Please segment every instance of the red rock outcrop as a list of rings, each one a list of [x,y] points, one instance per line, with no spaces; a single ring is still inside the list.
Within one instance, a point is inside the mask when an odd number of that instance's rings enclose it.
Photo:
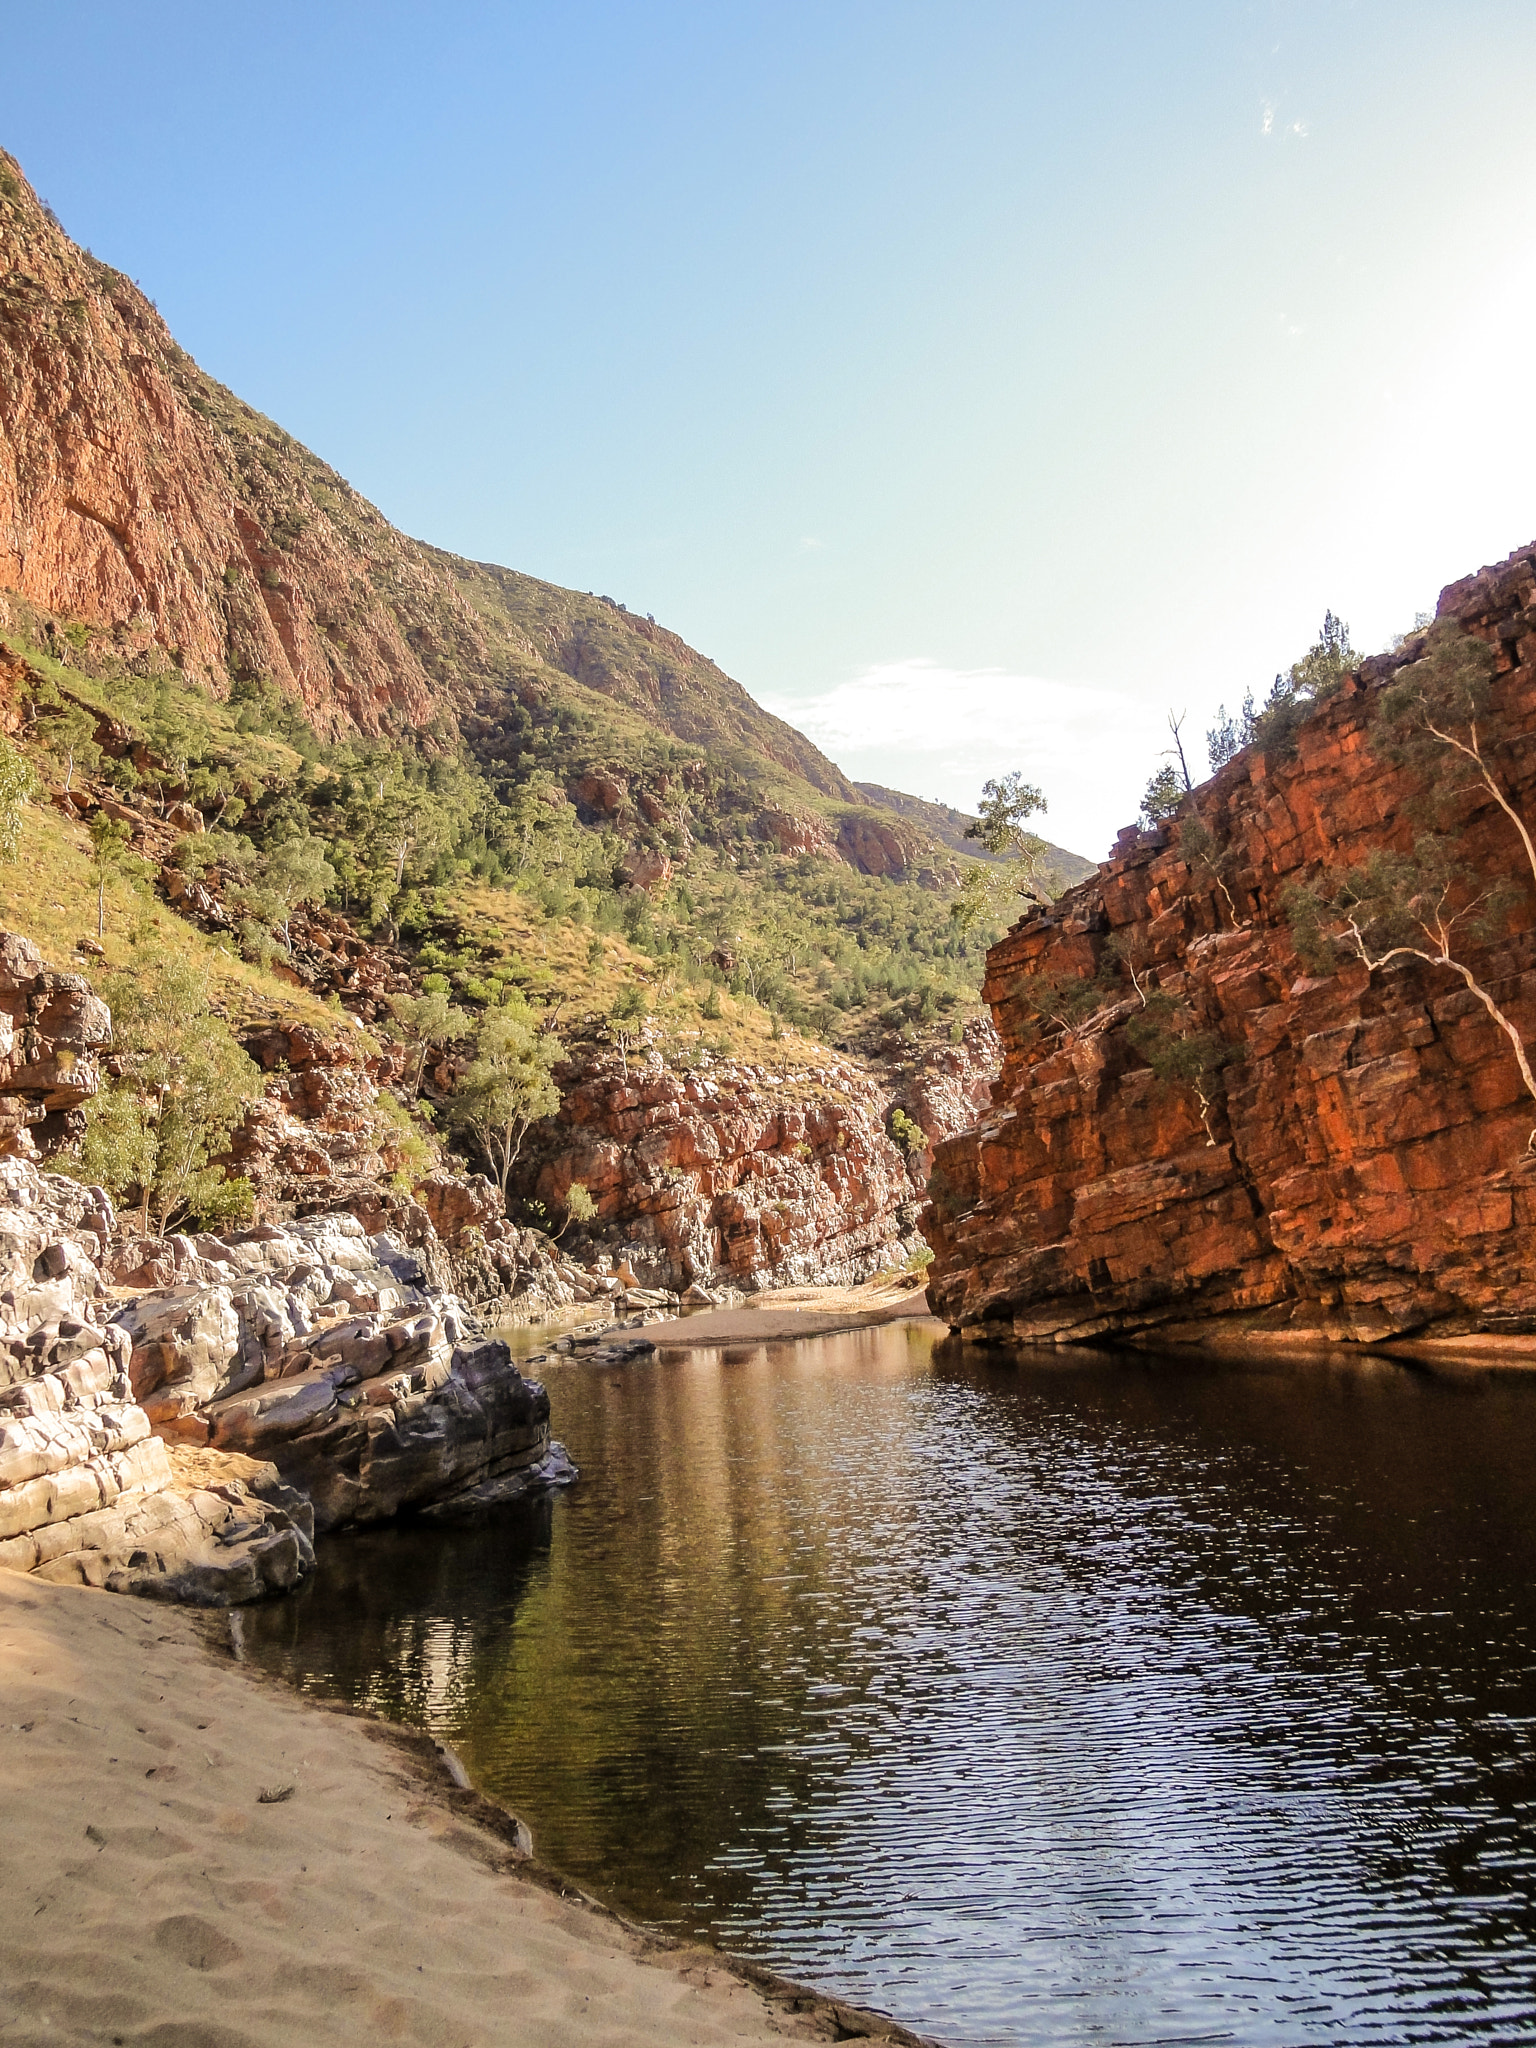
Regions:
[[[928,1144],[913,1162],[918,1174],[926,1180],[936,1145],[971,1129],[988,1106],[1001,1068],[1002,1046],[989,1017],[967,1021],[959,1044],[938,1044],[925,1049],[897,1085],[894,1100],[921,1130]]]
[[[50,970],[33,944],[18,934],[0,931],[0,1156],[38,1156],[58,1149],[72,1134],[71,1114],[94,1094],[99,1084],[97,1053],[110,1042],[110,1015],[82,976]]]
[[[616,871],[624,886],[649,893],[662,888],[671,880],[673,871],[670,857],[658,848],[639,847],[628,850],[618,864]]]
[[[471,611],[421,552],[286,435],[201,375],[136,285],[69,242],[43,213],[13,162],[0,161],[0,583],[36,603],[115,633],[121,648],[160,646],[219,695],[227,692],[230,667],[270,677],[302,699],[322,728],[425,722],[436,697],[409,638],[415,630],[458,627],[472,641],[484,640]]]
[[[777,806],[765,806],[758,815],[757,824],[758,833],[781,853],[803,853],[830,854],[834,849],[835,833],[829,821],[814,812],[792,810]]]
[[[600,1055],[562,1071],[562,1114],[530,1135],[525,1173],[551,1215],[561,1216],[572,1182],[583,1184],[599,1206],[592,1233],[606,1243],[621,1240],[628,1264],[644,1283],[680,1289],[694,1283],[742,1286],[858,1280],[887,1262],[911,1234],[917,1193],[902,1153],[887,1134],[888,1092],[872,1074],[833,1056],[825,1067],[785,1075],[724,1061],[686,1073],[632,1060],[626,1075],[617,1059]]]
[[[1281,762],[1250,747],[1195,795],[1201,818],[1228,859],[1223,888],[1182,856],[1175,832],[1123,833],[1116,856],[1051,910],[1018,924],[990,954],[986,990],[1004,1047],[1004,1069],[978,1129],[938,1147],[925,1226],[936,1253],[930,1293],[936,1313],[974,1337],[1033,1340],[1439,1340],[1536,1342],[1536,1157],[1527,1148],[1536,1114],[1505,1038],[1452,972],[1403,960],[1370,976],[1357,964],[1323,977],[1302,968],[1280,903],[1286,882],[1414,843],[1416,782],[1372,748],[1372,722],[1384,683],[1420,650],[1418,642],[1369,662],[1302,725],[1295,757]],[[1536,549],[1445,591],[1439,610],[1487,642],[1497,658],[1493,708],[1510,738],[1496,756],[1504,781],[1527,818],[1536,804]],[[1040,992],[1052,978],[1092,976],[1116,934],[1139,954],[1139,969],[1239,1057],[1223,1071],[1207,1128],[1190,1087],[1156,1077],[1125,1029],[1141,1005],[1124,978],[1096,1017],[1072,1030],[1041,1015]],[[1536,906],[1514,828],[1484,789],[1457,790],[1452,828],[1480,876],[1514,878],[1519,899],[1497,935],[1465,955],[1530,1043],[1536,1036]]]

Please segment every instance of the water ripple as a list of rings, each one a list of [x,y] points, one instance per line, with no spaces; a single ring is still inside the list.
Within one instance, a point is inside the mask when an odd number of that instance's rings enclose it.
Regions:
[[[559,1424],[585,1477],[553,1510],[455,1534],[396,1531],[329,1545],[310,1589],[258,1618],[252,1649],[298,1681],[443,1730],[483,1782],[528,1814],[546,1858],[645,1918],[695,1929],[962,2044],[1387,2044],[1536,2040],[1536,1541],[1530,1525],[1536,1387],[1480,1380],[1441,1384],[1368,1363],[1241,1371],[1110,1356],[984,1365],[901,1328],[610,1373],[570,1367],[549,1376]]]

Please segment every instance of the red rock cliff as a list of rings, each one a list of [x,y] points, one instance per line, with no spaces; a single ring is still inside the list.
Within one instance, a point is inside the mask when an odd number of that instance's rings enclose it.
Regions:
[[[1451,972],[1404,961],[1370,975],[1358,964],[1323,977],[1302,968],[1280,902],[1287,882],[1413,844],[1417,783],[1372,747],[1373,718],[1390,677],[1419,651],[1417,643],[1370,662],[1302,726],[1295,758],[1280,763],[1251,747],[1196,794],[1200,815],[1229,859],[1222,875],[1233,900],[1181,854],[1175,832],[1122,834],[1119,854],[1043,916],[1024,920],[991,952],[985,989],[1005,1048],[1003,1071],[980,1127],[938,1147],[925,1229],[936,1250],[930,1293],[936,1313],[974,1337],[1072,1342],[1116,1335],[1144,1341],[1311,1338],[1363,1342],[1488,1334],[1536,1342],[1536,1157],[1526,1150],[1536,1115],[1505,1037]],[[1536,548],[1445,591],[1439,608],[1495,651],[1494,709],[1508,737],[1497,758],[1504,784],[1528,818],[1536,806]],[[1140,956],[1142,972],[1238,1058],[1223,1071],[1207,1129],[1190,1087],[1157,1078],[1126,1030],[1140,1006],[1131,986],[1076,1031],[1042,1018],[1039,999],[1052,978],[1093,975],[1113,934]],[[1514,877],[1520,898],[1495,937],[1465,954],[1530,1044],[1536,1036],[1536,908],[1516,831],[1485,790],[1465,788],[1449,825],[1480,877]]]

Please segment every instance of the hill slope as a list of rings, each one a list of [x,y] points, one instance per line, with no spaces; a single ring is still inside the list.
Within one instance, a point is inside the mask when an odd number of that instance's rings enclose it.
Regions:
[[[686,743],[750,755],[767,768],[843,805],[861,805],[859,791],[802,735],[758,706],[741,686],[674,634],[612,602],[423,546],[400,533],[327,464],[203,372],[176,343],[155,308],[127,278],[71,243],[37,200],[14,161],[0,153],[0,582],[42,607],[107,630],[123,647],[167,649],[184,672],[220,697],[239,679],[267,681],[299,700],[321,734],[386,733],[448,727],[486,698],[538,687],[624,709]]]
[[[991,855],[966,836],[967,829],[976,822],[974,817],[951,806],[905,793],[865,780],[854,785],[867,802],[889,810],[913,824],[939,844],[956,853],[971,858],[991,859],[1005,857]],[[1065,884],[1073,884],[1095,873],[1097,863],[1051,842],[1046,842],[1049,856]]]
[[[0,675],[0,725],[21,734],[59,798],[80,764],[63,737],[81,721],[102,779],[90,801],[115,794],[161,825],[216,833],[217,850],[184,849],[189,874],[214,864],[232,906],[228,928],[250,962],[292,953],[290,921],[271,912],[283,858],[330,862],[327,901],[476,1010],[516,984],[561,1020],[605,1018],[621,998],[692,1043],[776,1039],[780,1022],[841,1046],[871,1048],[964,1033],[990,931],[958,929],[948,908],[971,848],[901,802],[872,802],[824,754],[674,633],[612,601],[432,548],[400,533],[329,466],[198,368],[136,285],[70,241],[9,158],[0,153]],[[621,939],[628,949],[619,991],[602,963]],[[83,927],[83,903],[57,918]]]

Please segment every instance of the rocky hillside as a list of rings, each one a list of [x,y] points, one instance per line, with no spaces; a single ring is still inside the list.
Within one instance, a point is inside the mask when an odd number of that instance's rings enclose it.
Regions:
[[[967,837],[968,829],[976,823],[975,817],[952,806],[900,792],[867,780],[854,785],[869,803],[893,811],[950,851],[970,858],[1003,859],[1007,855],[990,853]],[[1094,872],[1097,863],[1047,841],[1047,858],[1063,882],[1069,884],[1081,881]]]
[[[946,913],[974,849],[917,799],[864,790],[677,635],[607,595],[567,591],[508,569],[455,557],[403,536],[329,467],[199,369],[130,280],[69,241],[10,158],[0,155],[0,724],[34,753],[49,784],[89,792],[90,772],[57,739],[82,714],[93,719],[105,793],[173,833],[234,826],[249,845],[223,878],[248,897],[254,874],[285,840],[310,838],[337,871],[327,902],[408,956],[398,972],[447,978],[457,999],[481,1003],[491,964],[543,999],[596,1014],[617,996],[590,932],[626,942],[647,1010],[750,1057],[781,1021],[839,1051],[883,1058],[891,1040],[959,1034],[974,1009],[987,930],[957,929]],[[54,951],[77,935],[42,919],[24,928]],[[228,928],[251,958],[241,906]],[[465,915],[469,887],[497,898]],[[195,875],[177,905],[199,901]]]
[[[0,862],[0,917],[99,987],[172,961],[199,978],[269,1078],[225,1158],[271,1222],[341,1208],[420,1247],[426,1215],[468,1300],[553,1305],[606,1286],[619,1261],[666,1288],[856,1277],[914,1249],[911,1221],[932,1142],[961,1127],[986,1092],[996,1044],[974,1013],[983,941],[948,917],[965,859],[912,799],[865,791],[680,637],[620,603],[437,551],[400,534],[323,462],[200,370],[131,281],[69,241],[11,159],[0,156],[0,723],[42,784],[23,821],[19,863]],[[404,1132],[482,1166],[452,1104],[489,1019],[510,1004],[561,1045],[560,1112],[536,1129],[508,1195],[438,1228],[458,1198],[402,1188]],[[94,1076],[87,1051],[27,1110],[42,1159],[78,1129]],[[398,1010],[423,993],[447,999],[459,1034],[422,1068],[402,1055]],[[574,1271],[558,1267],[540,1234],[578,1180],[597,1204]],[[137,1201],[128,1164],[111,1192]]]
[[[973,1338],[1043,1340],[1440,1342],[1488,1351],[1536,1348],[1536,1096],[1519,1063],[1536,1038],[1536,904],[1526,823],[1536,815],[1536,548],[1444,591],[1435,628],[1364,665],[1292,730],[1242,752],[1156,832],[1129,830],[1098,876],[1013,930],[991,952],[985,989],[1004,1047],[1003,1073],[978,1129],[938,1146],[925,1227],[937,1254],[930,1293],[936,1312]]]
[[[184,674],[220,698],[241,681],[270,684],[298,703],[321,735],[404,733],[493,737],[533,705],[599,723],[606,752],[632,753],[658,732],[746,768],[757,780],[834,814],[829,841],[858,866],[858,834],[837,829],[846,812],[869,812],[864,796],[817,748],[676,635],[608,596],[578,593],[425,546],[398,532],[333,469],[198,368],[131,280],[73,244],[38,202],[15,161],[0,152],[0,587],[103,635],[128,658],[168,652]],[[917,864],[927,835],[903,830],[886,813],[878,873]]]

